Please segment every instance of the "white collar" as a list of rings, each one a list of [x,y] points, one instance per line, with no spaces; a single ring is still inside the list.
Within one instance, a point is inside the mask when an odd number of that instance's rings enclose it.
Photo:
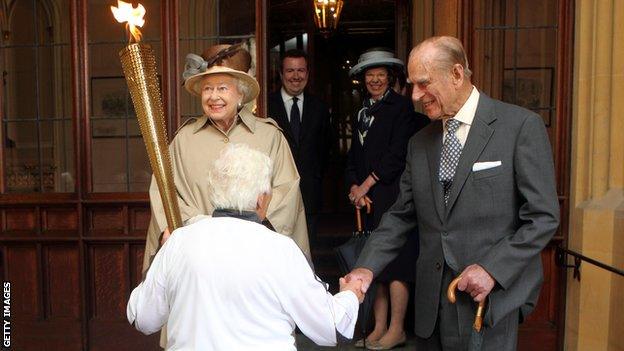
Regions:
[[[467,125],[471,125],[473,121],[475,116],[480,94],[477,88],[473,86],[471,93],[469,97],[464,104],[456,114],[453,118]],[[446,125],[448,119],[444,121]]]
[[[286,102],[292,99],[294,97],[287,93],[283,87],[279,90],[281,91],[281,96],[283,101]],[[299,101],[303,102],[304,98],[304,94],[303,92],[296,96],[297,97]]]

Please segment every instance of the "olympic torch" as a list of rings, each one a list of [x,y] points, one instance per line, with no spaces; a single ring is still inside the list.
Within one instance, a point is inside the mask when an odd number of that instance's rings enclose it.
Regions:
[[[151,167],[160,193],[168,225],[171,232],[182,225],[181,218],[177,200],[165,127],[164,115],[156,71],[156,63],[153,50],[150,45],[141,43],[141,33],[137,27],[142,27],[144,23],[145,8],[140,4],[134,9],[131,4],[118,0],[118,7],[110,6],[116,20],[121,23],[125,22],[129,35],[129,44],[121,50],[119,54],[125,76],[149,158]]]

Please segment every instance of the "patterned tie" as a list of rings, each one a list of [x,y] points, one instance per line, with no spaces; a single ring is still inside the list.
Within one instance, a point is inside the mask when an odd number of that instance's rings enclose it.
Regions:
[[[300,116],[300,111],[297,103],[298,99],[297,97],[293,97],[292,100],[293,100],[293,104],[291,109],[290,118],[291,131],[292,131],[295,141],[298,145],[300,134],[300,123],[301,125]]]
[[[448,203],[449,195],[455,172],[462,150],[462,146],[459,140],[455,134],[461,124],[461,122],[452,118],[446,122],[447,134],[442,149],[439,173],[439,180],[442,184],[444,189],[444,197],[445,205]]]

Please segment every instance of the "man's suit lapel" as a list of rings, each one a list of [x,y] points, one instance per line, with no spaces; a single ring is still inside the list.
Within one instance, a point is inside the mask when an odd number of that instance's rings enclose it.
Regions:
[[[442,186],[438,179],[438,174],[440,161],[442,142],[442,136],[443,134],[441,121],[437,121],[433,124],[438,124],[434,127],[434,131],[429,135],[430,139],[427,145],[427,156],[429,164],[429,171],[432,193],[434,200],[436,210],[441,221],[443,221],[445,214],[445,210],[443,198],[444,195]]]
[[[446,207],[446,215],[449,214],[461,191],[469,175],[472,171],[472,167],[486,146],[492,135],[494,130],[490,125],[496,118],[493,112],[493,103],[485,94],[481,93],[475,115],[465,144],[462,150],[451,188],[447,206]]]

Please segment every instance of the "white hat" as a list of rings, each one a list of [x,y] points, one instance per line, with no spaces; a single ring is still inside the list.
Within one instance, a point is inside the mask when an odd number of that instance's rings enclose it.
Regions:
[[[392,68],[397,68],[401,70],[404,68],[404,64],[402,60],[396,58],[392,52],[382,49],[371,49],[361,54],[356,65],[349,71],[349,75],[352,76],[359,74],[367,68],[371,67],[380,66],[386,66]]]

